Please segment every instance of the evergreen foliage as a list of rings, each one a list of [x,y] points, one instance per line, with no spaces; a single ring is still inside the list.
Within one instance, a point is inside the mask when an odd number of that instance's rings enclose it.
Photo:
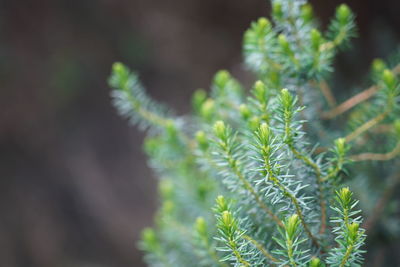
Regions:
[[[394,215],[384,209],[394,187],[399,181],[397,157],[400,152],[399,87],[398,75],[400,69],[396,64],[387,63],[380,59],[372,63],[371,80],[375,85],[338,105],[327,82],[333,71],[334,56],[341,50],[349,47],[351,38],[356,36],[355,17],[347,5],[339,5],[326,32],[320,31],[311,6],[304,0],[272,0],[272,20],[261,18],[252,23],[244,35],[243,45],[245,64],[258,78],[249,92],[227,71],[220,71],[215,75],[209,94],[202,90],[195,91],[192,101],[194,113],[179,118],[147,96],[136,74],[120,63],[114,64],[110,81],[114,103],[120,113],[148,132],[144,147],[150,159],[150,165],[160,178],[159,189],[161,206],[155,217],[155,227],[144,229],[140,246],[145,251],[148,264],[154,266],[357,266],[363,263],[365,237],[383,217],[394,219]],[[353,193],[344,184],[354,188],[360,202],[353,200]],[[387,230],[395,236],[396,229]]]

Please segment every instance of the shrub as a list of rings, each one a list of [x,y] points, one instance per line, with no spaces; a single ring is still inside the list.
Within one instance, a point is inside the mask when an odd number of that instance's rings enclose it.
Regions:
[[[196,91],[192,98],[193,114],[180,117],[147,96],[136,74],[120,63],[114,63],[110,84],[113,89],[112,96],[119,113],[148,133],[144,147],[150,159],[150,165],[160,178],[159,189],[161,206],[155,217],[155,227],[144,229],[140,246],[146,253],[146,261],[153,266],[357,266],[362,264],[366,231],[378,230],[376,226],[395,219],[385,207],[399,180],[399,167],[396,158],[400,151],[399,97],[398,66],[377,59],[372,64],[371,81],[374,85],[338,105],[327,81],[332,75],[334,56],[348,45],[356,33],[353,14],[347,5],[340,5],[327,30],[320,32],[310,4],[299,0],[272,0],[272,21],[263,17],[252,23],[244,35],[243,49],[246,67],[258,78],[249,92],[227,71],[221,70],[215,75],[209,95],[203,90]],[[355,193],[362,201],[358,204],[349,188],[355,188]],[[394,230],[386,226],[385,234],[395,236]]]

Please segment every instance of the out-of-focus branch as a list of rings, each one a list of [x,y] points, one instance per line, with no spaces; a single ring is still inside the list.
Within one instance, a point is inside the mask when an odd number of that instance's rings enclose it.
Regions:
[[[369,160],[374,161],[385,161],[393,159],[395,157],[400,154],[400,143],[398,143],[395,148],[391,151],[386,153],[363,153],[356,155],[351,156],[350,158],[354,161],[365,161]]]
[[[388,111],[386,111],[380,114],[368,121],[363,124],[348,135],[345,138],[347,143],[353,140],[363,133],[377,124],[381,121],[388,115]]]
[[[317,84],[317,85],[320,89],[330,108],[334,108],[337,104],[336,100],[333,94],[331,89],[328,84],[325,80],[322,81]]]
[[[371,216],[367,218],[368,219],[364,222],[362,227],[368,232],[372,229],[374,229],[374,227],[384,211],[386,204],[390,199],[396,188],[400,182],[400,173],[397,167],[395,171],[390,177],[389,177],[382,195],[375,206],[372,212],[371,211]]]
[[[321,117],[324,119],[331,119],[349,110],[360,103],[366,100],[367,100],[378,92],[380,88],[376,85],[373,85],[367,89],[355,95],[344,102],[333,109],[323,113]],[[393,67],[392,71],[395,75],[400,73],[400,64],[398,64],[394,69]]]

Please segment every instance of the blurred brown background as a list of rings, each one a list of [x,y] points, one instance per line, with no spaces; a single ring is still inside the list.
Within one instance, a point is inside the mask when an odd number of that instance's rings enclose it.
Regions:
[[[243,32],[254,19],[268,14],[269,5],[266,0],[97,0],[0,0],[0,266],[10,267],[99,266],[143,266],[136,244],[140,229],[151,224],[156,204],[155,179],[148,168],[141,147],[143,135],[117,116],[110,103],[109,89],[106,83],[113,61],[122,61],[139,71],[151,95],[175,108],[179,113],[188,112],[190,95],[198,87],[207,87],[216,70],[225,67],[241,78],[241,40]],[[346,58],[342,55],[337,62],[341,75],[351,83],[353,78],[364,74],[372,57],[385,55],[400,42],[400,2],[387,0],[355,0],[346,1],[358,15],[361,37]],[[336,7],[341,1],[336,0],[312,1],[324,26]]]

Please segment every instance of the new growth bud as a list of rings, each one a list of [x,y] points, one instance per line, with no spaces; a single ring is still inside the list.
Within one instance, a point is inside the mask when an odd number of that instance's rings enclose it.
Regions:
[[[310,4],[306,4],[301,7],[301,17],[306,23],[312,20],[313,18],[313,9],[311,5]]]
[[[292,54],[292,52],[290,48],[289,42],[287,40],[286,36],[282,34],[281,33],[278,37],[278,41],[280,46],[284,53],[288,54]]]
[[[228,204],[225,199],[222,195],[220,195],[216,198],[217,210],[220,213],[224,211],[228,210]]]
[[[240,115],[241,113],[242,118],[246,120],[251,116],[251,112],[247,105],[245,104],[241,104],[239,107]]]
[[[358,236],[359,224],[357,223],[350,223],[352,224],[348,225],[348,232],[349,240],[351,243],[355,242]]]
[[[260,118],[257,116],[253,116],[249,121],[249,126],[252,131],[258,130],[256,129],[259,127],[261,119],[260,121]]]
[[[207,93],[203,89],[199,89],[195,91],[192,97],[192,105],[195,112],[200,113],[202,105],[206,101],[207,97]]]
[[[197,233],[201,236],[207,236],[207,227],[205,219],[202,217],[198,217],[196,220],[195,225],[195,229]]]
[[[143,244],[147,250],[152,251],[153,251],[157,248],[158,244],[158,242],[155,231],[151,228],[146,228],[142,231],[141,236]]]
[[[348,187],[343,187],[345,188],[342,188],[338,191],[337,192],[338,199],[343,209],[348,209],[351,202],[352,194]]]
[[[321,267],[323,266],[321,260],[319,258],[313,257],[310,262],[309,265],[309,267]]]
[[[270,27],[271,23],[270,22],[267,18],[262,17],[258,19],[258,24],[261,29],[264,29]]]
[[[113,73],[114,71],[115,73],[120,74],[125,71],[125,68],[123,64],[119,62],[115,62],[112,66]]]
[[[258,130],[258,134],[261,142],[264,146],[269,144],[270,140],[270,129],[267,123],[262,123],[259,128]]]
[[[285,223],[285,229],[289,240],[293,240],[297,231],[298,227],[300,223],[300,220],[297,214],[294,214],[287,219]]]
[[[265,85],[262,81],[259,80],[258,82],[257,80],[253,88],[253,94],[254,96],[260,103],[265,104],[266,104],[267,100],[267,89]]]
[[[352,14],[350,9],[346,4],[342,4],[337,8],[336,13],[336,15],[338,20],[341,25],[346,25],[351,17],[351,13]]]
[[[219,70],[215,76],[214,81],[215,85],[219,87],[220,88],[224,88],[227,84],[231,77],[228,71],[224,70]]]
[[[399,139],[400,141],[400,120],[396,120],[394,123],[394,132],[398,140]]]
[[[382,59],[376,58],[378,59],[374,59],[372,63],[372,70],[374,74],[379,74],[380,76],[385,69],[386,69],[386,65],[384,61]]]
[[[282,4],[279,2],[274,2],[272,8],[272,12],[274,17],[278,19],[281,19],[283,16]]]
[[[213,99],[209,98],[202,104],[200,112],[201,117],[202,117],[207,120],[211,120],[215,110],[215,103]]]
[[[293,100],[293,96],[289,93],[288,89],[282,89],[281,92],[281,99],[283,107],[287,109],[291,109],[292,108]]]
[[[322,39],[321,33],[316,29],[312,29],[310,35],[311,33],[311,45],[313,50],[317,52],[318,52],[321,44],[323,40]]]
[[[174,189],[172,181],[168,179],[162,179],[159,184],[159,190],[160,194],[164,200],[170,199],[172,198]]]
[[[394,89],[396,86],[396,78],[393,72],[388,69],[385,69],[382,74],[382,79],[385,85],[386,86],[390,89]]]
[[[209,145],[208,140],[204,131],[198,131],[197,133],[196,131],[195,137],[198,145],[200,149],[204,151],[207,150],[207,149]]]
[[[222,212],[221,220],[225,227],[232,227],[234,223],[234,220],[231,213],[228,211],[226,210]]]
[[[222,140],[226,140],[227,138],[227,129],[224,122],[222,121],[217,121],[214,125],[213,129],[216,136],[217,137]]]
[[[344,156],[346,153],[348,149],[347,147],[346,140],[345,138],[339,138],[335,140],[335,145],[337,152],[340,156]]]

